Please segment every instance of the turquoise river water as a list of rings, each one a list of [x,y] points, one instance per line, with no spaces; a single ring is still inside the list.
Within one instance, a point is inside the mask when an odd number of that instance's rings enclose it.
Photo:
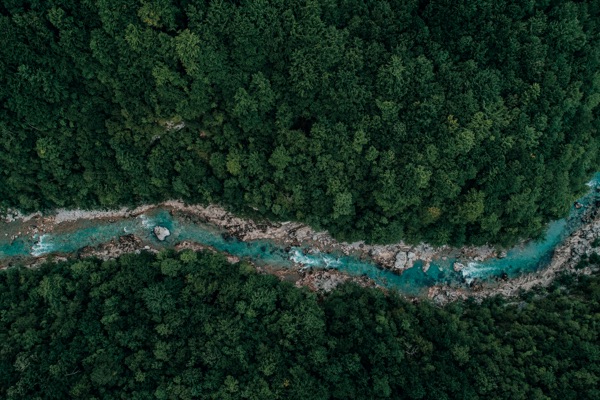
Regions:
[[[293,247],[287,250],[269,241],[242,242],[223,234],[224,232],[212,226],[185,221],[173,216],[165,209],[157,209],[139,216],[110,222],[105,220],[79,220],[69,232],[49,234],[11,241],[2,233],[18,229],[19,221],[0,225],[0,259],[36,256],[52,253],[72,253],[86,246],[95,246],[126,234],[133,234],[156,247],[166,247],[185,240],[196,242],[239,257],[247,258],[258,264],[286,268],[302,263],[307,268],[331,268],[351,275],[366,276],[382,286],[395,289],[405,294],[416,295],[434,285],[444,283],[468,283],[474,280],[489,280],[504,274],[509,277],[533,272],[543,267],[549,260],[555,247],[577,227],[581,214],[588,205],[600,199],[600,172],[589,182],[590,192],[578,201],[584,206],[579,209],[573,207],[568,218],[550,223],[543,240],[530,242],[509,250],[505,258],[493,259],[480,263],[470,263],[459,274],[452,269],[454,259],[434,260],[427,271],[423,273],[421,261],[417,261],[413,267],[398,275],[371,262],[354,257],[331,253],[312,253],[301,247]],[[165,242],[158,242],[151,231],[156,224],[167,227],[172,233]]]

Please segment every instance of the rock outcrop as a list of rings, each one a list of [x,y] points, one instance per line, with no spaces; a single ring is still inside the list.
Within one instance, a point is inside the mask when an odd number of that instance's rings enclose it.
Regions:
[[[128,234],[99,245],[97,246],[90,246],[80,249],[76,255],[80,258],[84,258],[93,256],[103,260],[115,259],[123,254],[130,253],[138,253],[142,250],[146,250],[152,252],[157,252],[157,250],[144,245],[141,239],[134,235]]]

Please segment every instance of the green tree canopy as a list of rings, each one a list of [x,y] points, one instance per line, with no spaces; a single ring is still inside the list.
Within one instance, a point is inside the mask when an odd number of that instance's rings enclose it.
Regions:
[[[117,207],[177,198],[196,203],[219,202],[233,211],[283,219],[296,219],[330,231],[340,239],[392,242],[400,239],[438,243],[510,243],[542,233],[545,222],[564,216],[573,200],[585,190],[585,182],[598,168],[598,146],[600,90],[599,0],[510,2],[453,0],[210,1],[143,0],[80,1],[50,0],[27,2],[5,1],[0,7],[0,179],[0,208],[14,207],[26,211],[66,207]]]
[[[392,293],[347,284],[323,296],[279,281],[275,276],[258,274],[247,263],[229,264],[223,256],[207,253],[165,251],[156,255],[146,253],[125,255],[114,261],[91,259],[46,264],[37,269],[13,268],[0,272],[0,395],[4,399],[124,398],[133,399],[207,398],[224,399],[339,399],[358,398],[429,399],[434,398],[595,400],[600,396],[600,277],[566,277],[546,290],[525,293],[522,297],[508,301],[496,297],[482,302],[456,302],[440,308],[426,301],[409,302]]]

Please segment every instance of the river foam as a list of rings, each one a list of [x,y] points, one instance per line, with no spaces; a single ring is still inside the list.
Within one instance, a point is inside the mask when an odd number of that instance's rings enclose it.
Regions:
[[[336,257],[329,254],[320,253],[308,254],[304,254],[302,250],[297,248],[292,251],[289,257],[289,259],[295,263],[303,265],[306,268],[310,267],[333,268],[338,268],[342,266],[342,262]]]
[[[496,267],[483,265],[479,263],[473,262],[469,262],[465,268],[460,271],[467,284],[469,284],[478,278],[484,278],[494,274],[498,272],[498,269]]]
[[[54,244],[49,241],[50,237],[47,233],[38,238],[38,241],[32,246],[31,251],[32,256],[36,257],[52,252],[54,249]]]
[[[153,220],[148,217],[147,215],[143,214],[142,214],[137,217],[141,220],[141,222],[142,226],[149,229],[154,227],[155,224]]]

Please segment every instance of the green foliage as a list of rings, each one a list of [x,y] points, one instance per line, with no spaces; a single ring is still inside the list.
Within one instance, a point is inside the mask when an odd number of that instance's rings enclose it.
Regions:
[[[340,239],[386,242],[402,240],[438,243],[508,243],[541,234],[545,222],[564,216],[591,174],[598,169],[600,82],[600,7],[598,0],[541,2],[351,0],[242,2],[236,1],[186,2],[167,0],[62,1],[50,0],[23,5],[10,1],[0,6],[0,61],[0,209],[15,207],[25,211],[63,207],[115,207],[178,198],[197,203],[218,202],[235,211],[282,219],[297,219],[329,230]]]
[[[593,400],[600,396],[600,276],[583,277],[565,276],[550,289],[527,293],[515,303],[493,298],[478,304],[472,301],[452,303],[442,308],[425,301],[409,303],[394,294],[347,284],[320,298],[305,289],[298,289],[269,275],[259,275],[247,263],[229,264],[221,254],[165,251],[158,254],[125,255],[111,262],[92,259],[46,264],[38,269],[12,268],[0,273],[0,395],[4,399],[124,398],[311,399],[385,398],[406,399],[538,399]]]

